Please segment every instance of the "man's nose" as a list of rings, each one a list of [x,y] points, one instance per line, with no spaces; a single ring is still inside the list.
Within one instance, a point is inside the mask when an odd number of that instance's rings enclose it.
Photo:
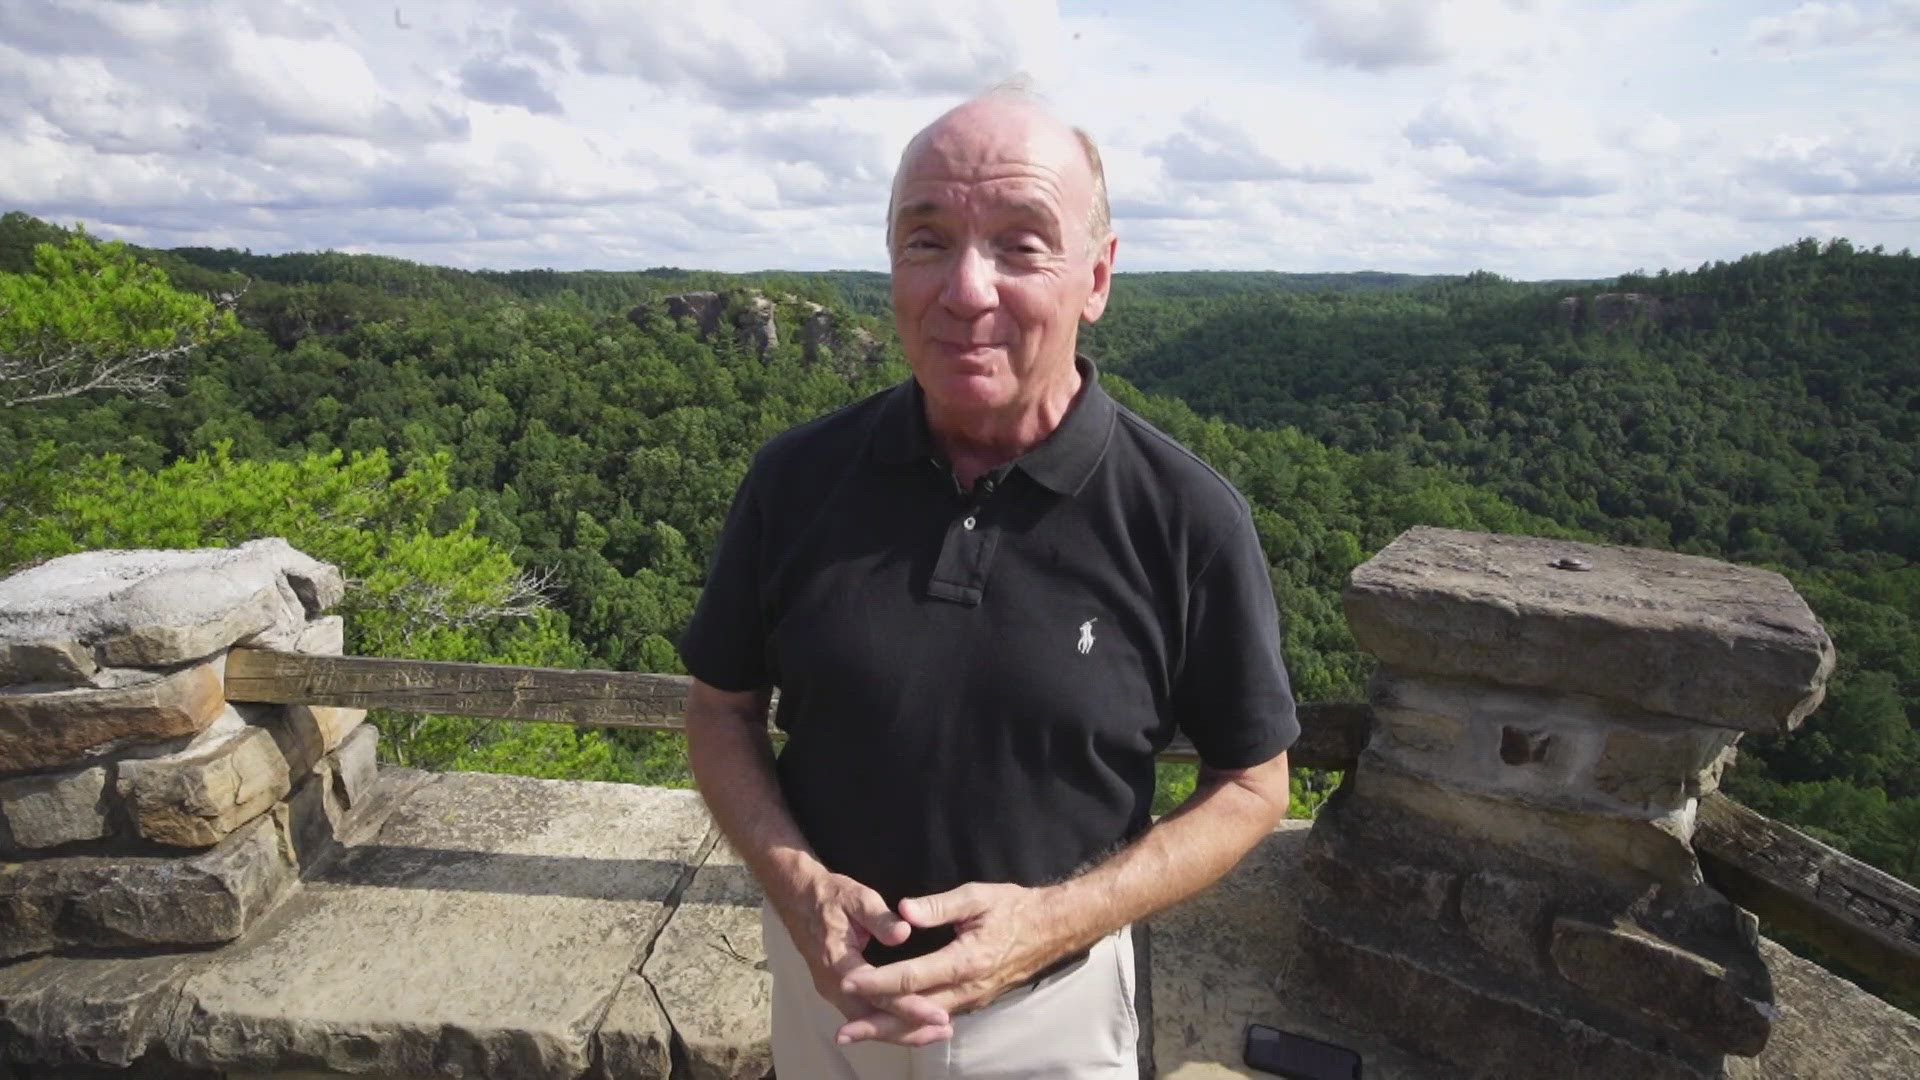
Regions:
[[[997,271],[991,254],[981,250],[978,245],[966,244],[958,248],[949,264],[941,299],[943,305],[956,316],[971,317],[997,305]]]

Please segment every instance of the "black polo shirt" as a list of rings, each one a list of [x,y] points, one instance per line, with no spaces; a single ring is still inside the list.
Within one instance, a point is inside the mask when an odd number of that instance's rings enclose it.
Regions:
[[[1154,757],[1180,729],[1210,766],[1239,769],[1281,753],[1298,734],[1268,571],[1244,498],[1194,455],[1112,400],[1083,359],[1084,389],[1049,439],[963,493],[932,442],[913,380],[776,437],[759,452],[735,499],[700,602],[679,649],[690,674],[724,691],[780,688],[776,723],[789,736],[777,764],[782,791],[801,830],[828,867],[872,886],[891,903],[976,880],[1039,885],[1067,877],[1146,828],[1154,789]],[[920,952],[939,943],[918,937],[903,952]]]

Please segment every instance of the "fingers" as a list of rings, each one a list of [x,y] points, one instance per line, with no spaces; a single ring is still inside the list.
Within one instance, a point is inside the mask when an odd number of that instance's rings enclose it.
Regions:
[[[945,925],[983,913],[988,907],[987,891],[975,884],[969,883],[943,893],[903,899],[899,905],[900,915],[915,928],[927,928]]]
[[[877,1011],[848,1021],[836,1032],[836,1042],[842,1045],[869,1040],[878,1040],[905,1046],[919,1046],[950,1038],[953,1032],[951,1023],[918,1023],[884,1011]]]
[[[841,992],[871,999],[882,997],[914,994],[963,982],[976,974],[966,960],[961,943],[954,943],[932,953],[878,967],[860,967],[844,972],[839,987]]]
[[[875,938],[888,945],[898,945],[906,941],[912,932],[913,926],[890,908],[876,891],[865,889],[854,897],[849,909],[850,916],[863,928]]]

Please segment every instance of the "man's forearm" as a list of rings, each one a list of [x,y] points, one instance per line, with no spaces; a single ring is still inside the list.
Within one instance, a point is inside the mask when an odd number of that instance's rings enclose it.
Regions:
[[[688,697],[686,728],[690,769],[716,823],[779,910],[787,908],[810,877],[824,869],[803,837],[779,789],[771,743],[765,726],[766,700],[764,695],[738,695],[717,691],[696,682]]]
[[[1284,817],[1288,800],[1288,770],[1284,753],[1266,764],[1231,773],[1204,774],[1194,794],[1130,845],[1087,872],[1047,889],[1048,907],[1056,913],[1063,954],[1085,947],[1108,933],[1196,894],[1223,876]]]

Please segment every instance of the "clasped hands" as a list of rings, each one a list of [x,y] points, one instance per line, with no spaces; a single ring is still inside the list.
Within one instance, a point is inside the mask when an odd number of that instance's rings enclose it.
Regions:
[[[828,874],[806,894],[804,909],[787,921],[820,994],[848,1018],[836,1035],[842,1045],[871,1039],[916,1047],[951,1037],[953,1017],[985,1005],[1032,976],[1069,949],[1070,943],[1056,938],[1043,890],[1008,884],[970,883],[942,893],[902,900],[896,913],[875,891],[844,875]],[[952,925],[956,939],[933,953],[877,967],[867,962],[862,951],[872,939],[894,946],[905,941],[913,930]]]

